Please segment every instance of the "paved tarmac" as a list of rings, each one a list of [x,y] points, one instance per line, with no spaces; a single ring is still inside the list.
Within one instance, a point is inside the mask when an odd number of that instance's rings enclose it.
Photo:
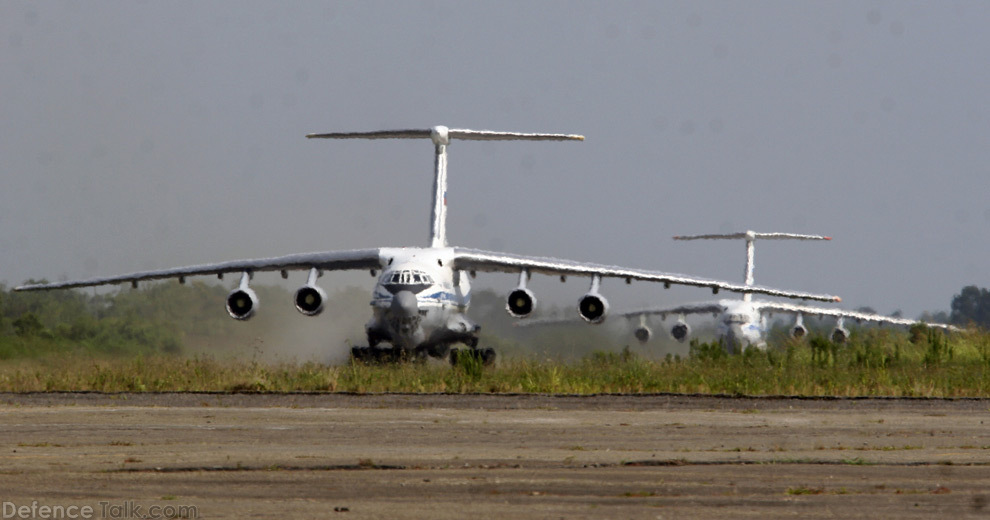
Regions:
[[[990,518],[990,400],[737,398],[686,396],[567,396],[268,394],[68,394],[0,394],[0,504],[4,518],[69,518],[162,518],[166,517],[213,518],[617,518]]]

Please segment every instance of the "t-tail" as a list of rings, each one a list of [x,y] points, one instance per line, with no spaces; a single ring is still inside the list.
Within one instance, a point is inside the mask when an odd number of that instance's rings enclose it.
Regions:
[[[785,240],[783,239],[804,240],[831,240],[831,237],[819,235],[796,234],[788,233],[760,233],[751,231],[740,233],[699,235],[687,236],[673,236],[675,240],[721,239],[746,239],[747,256],[746,265],[744,276],[744,283],[748,286],[754,284],[754,271],[755,241],[758,239]],[[743,297],[744,301],[751,301],[752,293],[744,293]]]
[[[360,139],[411,139],[428,138],[432,140],[435,146],[435,164],[430,237],[431,247],[438,248],[447,246],[446,231],[447,154],[446,149],[451,139],[474,140],[552,140],[556,141],[575,140],[581,141],[585,139],[582,135],[568,134],[501,132],[484,130],[450,129],[444,126],[435,126],[429,129],[419,130],[388,130],[382,131],[308,134],[307,138]]]

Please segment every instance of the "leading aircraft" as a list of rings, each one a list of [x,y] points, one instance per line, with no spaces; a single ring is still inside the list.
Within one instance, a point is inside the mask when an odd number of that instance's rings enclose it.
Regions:
[[[741,300],[724,299],[665,307],[652,307],[616,314],[621,317],[640,320],[633,333],[638,341],[645,343],[653,336],[648,321],[648,316],[659,316],[663,321],[670,315],[678,315],[678,320],[670,329],[670,336],[681,342],[686,341],[692,332],[684,316],[691,314],[711,314],[715,319],[716,335],[729,346],[766,348],[766,337],[769,330],[767,320],[774,312],[795,315],[795,321],[790,330],[791,337],[800,338],[808,333],[803,321],[804,316],[833,317],[837,320],[830,336],[833,342],[842,343],[849,337],[849,330],[843,325],[846,319],[908,326],[920,323],[919,321],[864,312],[803,305],[796,305],[772,301],[754,301],[749,293],[744,293]],[[686,236],[674,236],[675,240],[745,239],[746,243],[746,265],[744,275],[745,286],[751,286],[754,282],[755,241],[759,240],[832,240],[829,236],[786,233],[762,233],[748,231],[739,233]],[[559,318],[530,320],[522,326],[527,326],[563,323],[572,320]],[[953,329],[949,324],[930,323],[926,326]]]
[[[18,291],[61,289],[127,283],[135,287],[140,281],[175,278],[182,284],[190,276],[215,275],[222,279],[226,274],[239,275],[239,280],[226,299],[226,310],[233,319],[247,320],[257,311],[259,301],[250,284],[254,274],[263,271],[278,271],[286,279],[290,270],[307,272],[305,284],[294,293],[295,306],[300,313],[309,316],[321,314],[327,295],[316,282],[325,271],[366,270],[378,279],[372,291],[372,316],[365,326],[369,346],[352,348],[352,356],[361,359],[393,359],[411,356],[445,358],[454,344],[462,343],[471,349],[464,352],[490,362],[496,354],[490,349],[478,349],[479,326],[466,316],[470,300],[470,281],[477,271],[518,273],[518,285],[508,296],[505,310],[517,319],[530,316],[538,301],[526,284],[533,273],[559,276],[562,282],[569,276],[590,277],[590,288],[578,301],[578,315],[587,322],[598,323],[606,318],[609,303],[599,292],[602,278],[618,278],[628,283],[637,280],[711,288],[714,294],[720,290],[824,301],[837,301],[834,296],[780,290],[647,270],[579,262],[543,257],[525,256],[448,246],[446,232],[447,148],[452,140],[498,141],[505,140],[557,141],[582,141],[584,136],[568,134],[527,133],[458,129],[436,126],[428,129],[309,134],[310,139],[431,139],[435,149],[433,197],[429,247],[390,247],[295,254],[271,258],[241,260],[148,271],[76,281],[26,285],[14,289]]]

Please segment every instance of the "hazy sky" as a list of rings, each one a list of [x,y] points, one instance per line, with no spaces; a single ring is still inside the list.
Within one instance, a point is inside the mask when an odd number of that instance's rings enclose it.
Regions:
[[[305,133],[447,126],[479,129],[583,133],[585,143],[454,142],[449,149],[448,237],[453,245],[584,260],[742,281],[743,243],[673,242],[671,235],[747,230],[819,233],[834,236],[832,243],[768,242],[757,244],[757,284],[842,295],[845,307],[872,306],[879,312],[945,310],[963,285],[990,286],[990,3],[981,1],[519,2],[251,2],[241,0],[201,2],[0,2],[0,279],[14,285],[28,278],[74,278],[308,251],[428,244],[433,148],[427,141],[307,141]],[[606,282],[602,289],[614,307],[708,299],[706,290]],[[534,280],[533,287],[544,301],[575,303],[587,281]],[[328,288],[373,282],[367,274],[329,275],[321,281]],[[479,275],[476,285],[507,292],[516,281],[509,275]]]

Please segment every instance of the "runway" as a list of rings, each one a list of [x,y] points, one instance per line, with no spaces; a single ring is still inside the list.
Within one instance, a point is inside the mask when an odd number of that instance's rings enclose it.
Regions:
[[[812,518],[985,518],[990,512],[990,400],[720,398],[691,396],[570,396],[259,394],[0,394],[0,437],[4,454],[0,468],[0,499],[6,512],[38,512],[41,506],[91,508],[93,517],[303,518],[337,516],[344,518],[693,518],[704,517],[759,518],[795,517]]]

